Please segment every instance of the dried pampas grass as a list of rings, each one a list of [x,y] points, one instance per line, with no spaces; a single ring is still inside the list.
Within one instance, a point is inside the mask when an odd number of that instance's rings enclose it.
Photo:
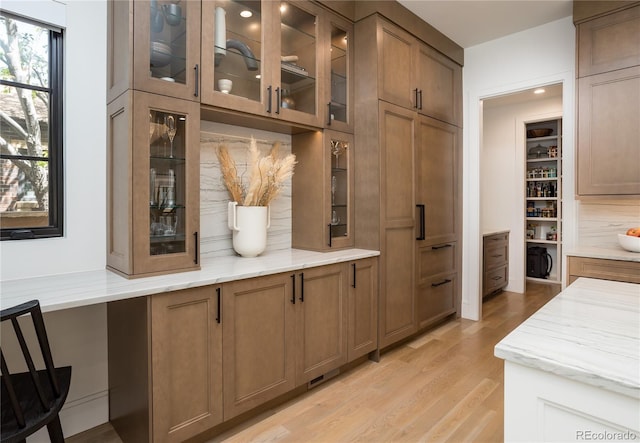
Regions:
[[[226,146],[222,145],[217,148],[216,153],[219,160],[222,177],[232,200],[244,206],[267,206],[280,192],[285,183],[293,174],[296,155],[290,154],[282,158],[278,158],[280,143],[275,142],[267,156],[261,157],[255,139],[251,138],[248,150],[249,156],[248,168],[249,176],[249,182],[246,188],[238,174],[236,164],[230,155]]]

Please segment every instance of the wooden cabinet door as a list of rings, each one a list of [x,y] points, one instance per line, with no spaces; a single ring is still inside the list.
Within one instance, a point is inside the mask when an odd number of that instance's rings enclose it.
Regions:
[[[348,361],[352,361],[376,349],[377,345],[378,291],[378,258],[367,258],[349,263],[350,281],[348,307]]]
[[[577,25],[577,33],[578,77],[582,77],[640,65],[640,4],[634,7],[610,14]]]
[[[417,76],[418,100],[417,106],[420,113],[457,126],[462,126],[462,102],[461,97],[462,75],[462,67],[433,49],[423,44],[418,44],[416,51]]]
[[[416,292],[419,328],[425,328],[456,312],[457,274],[431,276],[424,284],[419,285]]]
[[[154,442],[180,442],[207,430],[223,420],[222,400],[222,327],[219,321],[219,287],[207,286],[151,296],[152,424]]]
[[[297,384],[301,385],[332,370],[337,368],[347,362],[347,310],[348,284],[344,263],[339,264],[306,269],[298,274],[298,287],[296,291],[297,298],[296,335],[296,358],[297,364],[296,374]]]
[[[295,306],[292,302],[293,298],[292,274],[278,274],[269,276],[225,283],[222,289],[223,340],[224,416],[225,421],[237,415],[291,390],[295,387]]]
[[[417,177],[416,204],[420,206],[417,237],[421,237],[420,244],[430,245],[455,241],[459,232],[460,216],[460,181],[459,166],[460,156],[459,151],[461,142],[460,129],[454,126],[426,117],[421,117],[419,123],[417,153]]]
[[[578,195],[640,195],[640,150],[638,146],[640,133],[640,66],[592,76],[580,78],[578,85],[578,112],[577,191]]]
[[[378,73],[379,99],[407,108],[415,108],[417,104],[417,87],[415,83],[415,68],[414,54],[416,42],[415,38],[400,28],[380,19],[377,31],[378,35]]]
[[[354,90],[353,86],[354,78],[354,40],[353,25],[351,21],[345,19],[338,15],[326,12],[324,34],[328,41],[324,48],[325,78],[325,98],[321,105],[321,110],[326,112],[323,119],[326,128],[353,133],[354,117]]]
[[[380,133],[381,215],[380,304],[379,346],[382,348],[410,335],[416,331],[414,283],[415,219],[415,201],[414,158],[417,114],[413,111],[380,101],[379,110]]]

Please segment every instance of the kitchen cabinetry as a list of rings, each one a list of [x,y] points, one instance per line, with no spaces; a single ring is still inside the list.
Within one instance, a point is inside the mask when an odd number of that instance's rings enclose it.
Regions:
[[[292,151],[297,158],[296,172],[292,179],[292,244],[294,248],[318,250],[330,250],[354,246],[354,166],[353,162],[354,150],[353,135],[327,129],[323,132],[308,132],[292,136]]]
[[[108,2],[108,102],[112,101],[127,90],[132,89],[194,101],[199,101],[200,37],[201,10],[199,2],[173,2],[166,0],[148,1],[118,0]]]
[[[412,86],[417,77],[415,48],[423,44],[406,31],[376,15],[372,15],[356,23],[356,116],[356,144],[367,148],[355,151],[356,221],[356,247],[380,249],[379,347],[384,348],[459,310],[460,292],[457,277],[460,267],[460,128],[444,121],[441,113],[427,118],[419,108],[420,87]],[[446,112],[455,117],[459,103],[448,103]],[[450,98],[455,102],[459,100],[459,93]],[[461,84],[454,84],[453,89],[461,88]],[[399,71],[397,66],[409,66]]]
[[[136,91],[127,91],[108,105],[107,167],[108,185],[107,212],[108,222],[107,245],[107,267],[128,277],[199,269],[198,239],[199,223],[199,109],[198,103]]]
[[[509,236],[509,232],[497,232],[499,233],[488,234],[483,237],[483,298],[506,287],[508,283]]]
[[[423,43],[401,28],[378,17],[377,22],[377,34],[381,43],[378,47],[380,99],[408,108],[414,109],[423,114],[461,127],[461,99],[462,69],[459,65]],[[367,26],[376,26],[373,18]],[[398,70],[398,66],[408,67]]]
[[[354,97],[353,82],[353,24],[337,15],[325,12],[327,18],[326,25],[323,32],[331,43],[323,45],[327,51],[324,56],[325,64],[325,71],[328,77],[325,81],[328,85],[326,89],[328,93],[325,97],[327,112],[325,127],[346,132],[353,132],[353,101]]]
[[[226,283],[223,286],[223,338],[224,418],[227,420],[237,415],[291,390],[296,386],[295,373],[295,321],[296,310],[294,289],[295,275],[287,273]]]
[[[109,384],[110,388],[109,402],[110,420],[123,441],[148,442],[181,442],[210,428],[223,421],[222,386],[222,328],[219,322],[220,316],[219,286],[202,287],[108,303]]]
[[[637,142],[640,137],[637,116],[640,112],[640,38],[637,30],[640,25],[640,4],[629,8],[577,24],[578,106],[577,187],[577,194],[583,196],[612,195],[640,195],[640,152],[637,148]]]
[[[602,259],[586,257],[568,256],[567,261],[568,272],[567,285],[571,285],[578,277],[585,277],[634,283],[640,283],[640,262],[618,260]]]
[[[348,344],[347,355],[350,362],[377,349],[378,313],[378,262],[377,257],[350,262],[348,265],[351,271],[348,301]]]
[[[203,0],[202,5],[202,103],[247,113],[255,114],[318,127],[323,127],[320,101],[325,90],[324,58],[326,54],[324,48],[329,45],[328,37],[323,34],[325,23],[324,10],[311,2],[231,1],[215,1]]]
[[[296,317],[296,376],[297,386],[311,381],[339,367],[347,362],[348,281],[344,263],[339,264],[306,269],[293,275],[298,285],[294,292],[297,312]]]
[[[526,187],[525,191],[526,209],[526,229],[525,233],[527,256],[527,278],[531,280],[544,281],[559,283],[562,277],[561,266],[562,255],[561,251],[562,241],[561,235],[562,229],[562,160],[562,119],[527,124],[526,157]],[[529,257],[530,248],[543,248],[547,251],[550,262],[545,270],[539,271],[539,263],[534,263],[534,259]]]

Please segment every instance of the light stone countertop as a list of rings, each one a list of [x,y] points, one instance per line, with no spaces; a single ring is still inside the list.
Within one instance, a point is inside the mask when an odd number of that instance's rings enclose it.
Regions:
[[[604,389],[640,399],[640,285],[636,284],[585,278],[579,278],[514,330],[495,346],[494,353],[497,357],[526,366],[541,370]]]
[[[624,250],[621,246],[615,246],[610,248],[600,247],[577,247],[563,251],[565,255],[569,256],[604,259],[640,262],[640,253],[632,252]]]
[[[128,279],[107,270],[100,270],[0,282],[0,304],[2,308],[13,306],[33,299],[39,299],[43,312],[65,309],[196,287],[285,272],[378,256],[380,251],[354,249],[326,252],[319,252],[291,249],[267,252],[256,258],[246,258],[231,256],[203,259],[200,270],[163,275],[159,276]]]

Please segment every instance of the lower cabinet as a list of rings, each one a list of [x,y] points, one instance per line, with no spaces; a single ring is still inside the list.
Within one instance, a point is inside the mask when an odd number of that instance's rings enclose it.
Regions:
[[[422,329],[431,325],[456,312],[456,298],[458,281],[456,272],[457,242],[450,242],[429,246],[421,246],[417,248],[417,277],[416,294],[418,327]]]
[[[567,285],[571,285],[578,277],[584,277],[635,283],[640,283],[640,262],[583,257],[567,256],[567,263],[568,272],[567,279]]]
[[[110,420],[123,442],[182,442],[300,386],[319,380],[332,371],[377,349],[377,257],[289,272],[108,303],[109,365],[109,394]]]
[[[508,282],[508,262],[509,232],[500,232],[498,233],[488,234],[483,237],[483,289],[482,293],[484,297],[497,292],[507,286]]]

